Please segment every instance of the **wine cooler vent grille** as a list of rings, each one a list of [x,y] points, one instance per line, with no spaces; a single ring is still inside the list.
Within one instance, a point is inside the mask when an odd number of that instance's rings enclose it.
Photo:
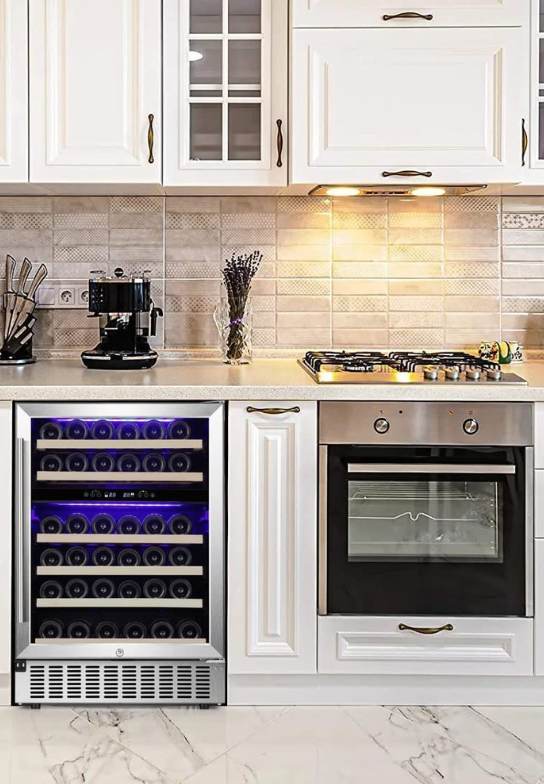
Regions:
[[[50,702],[54,703],[71,702],[109,703],[122,702],[175,703],[216,703],[221,692],[224,675],[223,663],[188,662],[156,663],[143,662],[78,664],[73,662],[67,663],[41,663],[28,663],[26,672],[17,674],[17,701],[21,703],[30,702]]]

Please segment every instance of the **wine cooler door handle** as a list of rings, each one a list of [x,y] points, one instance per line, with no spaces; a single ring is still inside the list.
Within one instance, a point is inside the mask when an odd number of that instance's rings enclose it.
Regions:
[[[27,533],[25,515],[25,494],[26,490],[25,475],[25,440],[18,436],[16,442],[15,476],[16,488],[15,500],[16,504],[16,525],[15,529],[16,543],[16,565],[17,597],[16,606],[18,623],[25,623],[28,619],[27,611],[28,599],[26,585],[27,564],[25,562],[25,540]]]

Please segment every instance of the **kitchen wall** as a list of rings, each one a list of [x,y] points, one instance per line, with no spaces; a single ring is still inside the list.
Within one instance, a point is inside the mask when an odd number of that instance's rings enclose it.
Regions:
[[[265,261],[254,287],[255,345],[262,352],[325,346],[350,347],[472,347],[482,339],[509,338],[529,347],[544,347],[544,197],[476,197],[423,200],[395,198],[329,199],[302,197],[4,197],[0,199],[0,259],[9,251],[20,260],[24,255],[47,264],[51,273],[43,292],[36,347],[49,350],[76,350],[96,343],[96,321],[87,318],[85,307],[86,280],[92,270],[122,267],[128,272],[150,270],[156,301],[165,307],[164,331],[157,343],[169,349],[213,349],[218,344],[212,314],[219,296],[221,263],[231,253],[262,249]]]

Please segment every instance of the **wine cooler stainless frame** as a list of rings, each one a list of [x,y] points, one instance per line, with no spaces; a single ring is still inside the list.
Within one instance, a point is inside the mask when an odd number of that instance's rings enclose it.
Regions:
[[[202,403],[48,403],[17,404],[15,408],[15,500],[14,539],[15,543],[14,638],[15,673],[24,672],[26,663],[39,661],[46,669],[56,662],[72,662],[81,665],[102,662],[135,664],[149,661],[186,663],[207,661],[211,664],[214,700],[222,689],[217,689],[217,673],[224,667],[225,645],[224,618],[225,614],[224,571],[225,547],[224,504],[224,404],[216,402]],[[31,589],[31,420],[36,417],[49,418],[98,418],[102,419],[126,417],[151,418],[170,417],[184,419],[204,418],[209,421],[208,462],[209,556],[209,633],[207,642],[185,642],[181,640],[146,642],[95,640],[40,644],[32,641],[31,632],[32,594]]]

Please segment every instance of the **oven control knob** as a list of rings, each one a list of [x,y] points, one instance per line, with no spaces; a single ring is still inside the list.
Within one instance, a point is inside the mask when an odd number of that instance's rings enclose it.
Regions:
[[[463,428],[464,432],[468,435],[475,435],[479,430],[479,425],[478,421],[473,418],[468,418],[470,419],[465,420],[463,424]]]
[[[386,434],[390,428],[390,424],[388,420],[384,418],[377,418],[374,423],[374,427],[375,431],[379,434]]]

